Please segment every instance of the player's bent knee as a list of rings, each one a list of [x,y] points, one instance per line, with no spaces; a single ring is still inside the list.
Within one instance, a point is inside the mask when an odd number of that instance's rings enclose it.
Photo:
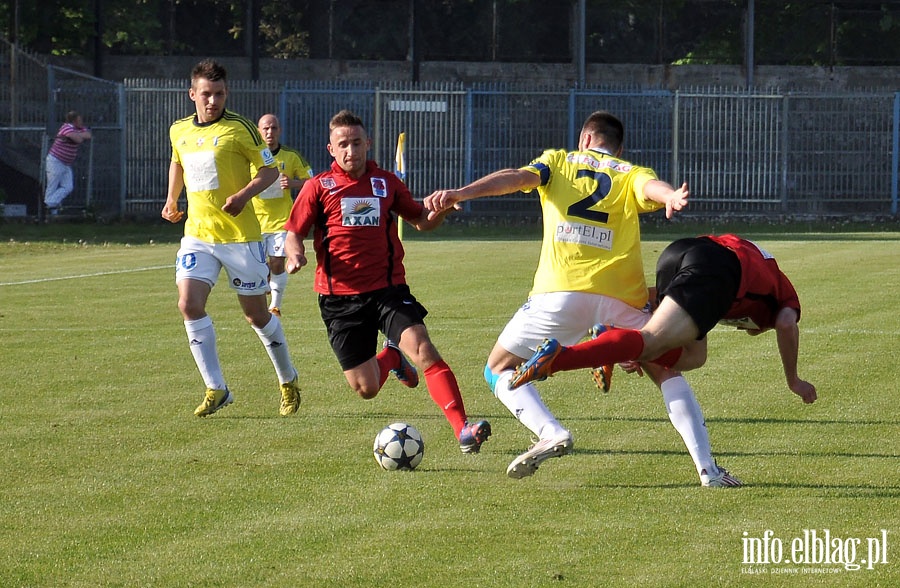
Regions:
[[[705,338],[702,341],[685,347],[688,356],[696,367],[695,369],[705,365],[708,355],[708,349]]]
[[[675,364],[674,369],[684,372],[697,369],[703,366],[706,362],[707,357],[706,353],[702,351],[693,350],[685,349],[681,356]]]
[[[360,397],[365,400],[369,400],[374,399],[377,395],[379,391],[378,389],[365,388],[361,387],[357,387],[355,390]]]

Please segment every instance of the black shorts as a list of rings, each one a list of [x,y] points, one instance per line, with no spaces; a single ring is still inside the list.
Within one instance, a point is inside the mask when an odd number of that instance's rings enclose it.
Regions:
[[[330,344],[343,370],[351,369],[367,361],[377,353],[378,331],[382,332],[392,341],[399,342],[401,334],[410,326],[423,324],[428,311],[413,297],[407,285],[400,285],[358,295],[319,295],[318,299],[321,315],[326,327]]]
[[[729,249],[707,238],[699,237],[681,239],[673,242],[663,250],[657,263],[656,276],[657,300],[661,301],[664,297],[669,296],[690,315],[700,330],[698,339],[702,339],[730,309],[737,294],[741,278],[741,267],[737,255]]]

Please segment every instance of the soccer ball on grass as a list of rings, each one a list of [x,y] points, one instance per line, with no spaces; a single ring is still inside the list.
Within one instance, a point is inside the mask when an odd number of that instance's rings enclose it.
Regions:
[[[413,426],[406,423],[398,422],[389,425],[379,432],[375,439],[373,449],[375,459],[384,470],[414,470],[422,460],[424,455],[424,443],[421,433]]]

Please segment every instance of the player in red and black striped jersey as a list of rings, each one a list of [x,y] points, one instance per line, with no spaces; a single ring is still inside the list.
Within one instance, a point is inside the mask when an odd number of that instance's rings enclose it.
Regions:
[[[774,328],[787,386],[806,403],[813,403],[817,397],[814,385],[800,378],[798,372],[800,302],[795,289],[772,255],[751,241],[729,234],[719,236],[710,235],[677,240],[662,252],[657,264],[656,283],[658,306],[648,323],[640,330],[610,328],[595,339],[569,347],[560,346],[554,341],[545,342],[530,360],[519,367],[509,387],[514,388],[526,382],[547,377],[554,372],[589,367],[600,364],[634,361],[648,361],[683,371],[700,367],[706,362],[708,332],[718,323],[734,326],[754,336]]]
[[[314,283],[315,291],[323,295],[353,295],[405,284],[404,251],[398,232],[398,217],[409,220],[419,227],[424,207],[413,199],[408,189],[394,174],[379,168],[374,161],[363,161],[357,178],[346,172],[335,162],[329,170],[309,180],[297,197],[286,225],[287,231],[304,236],[314,227],[313,244],[318,260]]]
[[[413,199],[407,187],[393,174],[367,159],[370,141],[362,121],[350,111],[341,111],[331,119],[328,149],[334,159],[330,169],[305,182],[295,201],[285,227],[288,232],[285,244],[287,272],[294,273],[307,263],[303,241],[312,229],[317,263],[314,284],[330,342],[350,386],[364,399],[374,399],[392,371],[406,386],[415,387],[419,376],[404,354],[423,372],[429,393],[452,426],[463,453],[476,453],[490,434],[490,426],[487,420],[469,424],[456,378],[431,341],[424,323],[427,310],[413,297],[407,284],[403,262],[404,252],[397,225],[401,218],[421,230],[431,230],[440,225],[450,210],[432,217],[422,204]],[[387,336],[386,346],[376,355],[379,330]]]

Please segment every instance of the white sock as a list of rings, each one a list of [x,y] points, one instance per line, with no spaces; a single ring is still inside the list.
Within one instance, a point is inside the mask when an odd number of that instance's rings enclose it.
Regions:
[[[280,274],[271,274],[269,283],[271,291],[271,299],[270,308],[274,307],[281,308],[284,292],[286,288],[288,280],[288,276],[287,272],[283,272]]]
[[[717,470],[711,451],[710,440],[701,408],[690,385],[682,375],[664,381],[660,386],[670,421],[681,436],[693,460],[698,473],[705,469],[711,474]]]
[[[565,430],[543,402],[537,390],[531,382],[513,390],[509,390],[509,381],[513,374],[514,370],[506,370],[498,377],[494,390],[495,395],[519,421],[541,439],[548,438],[567,431]]]
[[[262,328],[253,327],[260,339],[263,343],[270,358],[275,368],[279,381],[282,384],[289,382],[295,378],[298,374],[291,362],[287,343],[280,320],[275,315],[271,315],[270,321]]]
[[[207,316],[200,319],[184,321],[185,328],[188,338],[191,352],[207,388],[219,390],[224,390],[226,385],[217,353],[216,334],[211,317]]]

